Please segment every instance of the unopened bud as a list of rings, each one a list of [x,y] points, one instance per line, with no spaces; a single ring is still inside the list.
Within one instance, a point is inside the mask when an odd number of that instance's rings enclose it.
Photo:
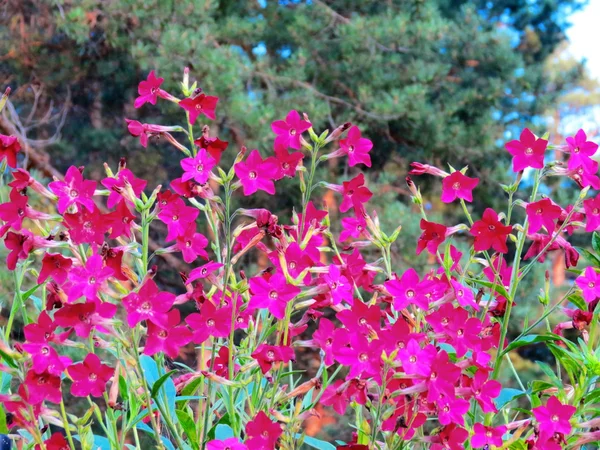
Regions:
[[[337,139],[347,130],[352,126],[352,122],[346,122],[335,129],[327,138],[324,142],[324,144],[326,144],[332,141]]]

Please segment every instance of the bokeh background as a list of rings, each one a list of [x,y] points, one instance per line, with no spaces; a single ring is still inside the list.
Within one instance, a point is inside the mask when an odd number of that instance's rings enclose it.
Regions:
[[[148,179],[152,188],[180,175],[179,158],[168,144],[154,140],[146,150],[127,131],[124,118],[167,125],[184,123],[183,110],[167,102],[134,110],[137,84],[152,69],[166,80],[163,87],[178,94],[184,66],[205,92],[221,98],[210,133],[230,142],[223,164],[228,165],[242,145],[258,149],[265,155],[272,151],[271,121],[284,117],[291,108],[307,113],[318,132],[348,121],[358,125],[374,143],[373,168],[366,173],[370,189],[377,194],[372,204],[387,231],[401,224],[404,230],[392,257],[399,273],[412,264],[424,273],[434,262],[414,254],[419,218],[411,205],[404,179],[413,160],[442,166],[468,167],[481,180],[472,209],[476,216],[488,205],[504,210],[507,201],[499,184],[510,181],[510,161],[502,145],[527,126],[540,135],[549,130],[552,143],[558,144],[581,127],[596,141],[600,111],[600,56],[597,33],[600,16],[600,0],[379,0],[246,1],[208,0],[5,0],[0,3],[0,88],[12,87],[11,104],[0,117],[0,133],[18,132],[26,150],[20,163],[47,179],[73,165],[86,165],[88,177],[103,178],[103,161],[114,167],[122,156],[137,176]],[[555,252],[520,291],[510,333],[518,333],[526,316],[534,320],[542,310],[537,298],[547,269],[551,273],[553,297],[565,291],[572,282],[560,252]],[[278,184],[278,197],[256,196],[244,205],[270,207],[286,224],[299,196],[294,180]],[[451,224],[464,220],[459,209],[439,202],[440,182],[423,176],[415,181],[422,187],[431,216]],[[541,348],[526,346],[513,360],[526,379],[542,375],[533,362],[553,358]],[[555,178],[544,185],[544,191],[564,206],[578,194],[574,183]],[[10,274],[0,265],[0,305],[5,316],[12,298]],[[355,173],[335,160],[318,175],[335,183]],[[172,291],[182,290],[176,268],[161,262],[161,284]],[[321,421],[310,424],[309,434],[332,434],[335,426],[324,411]],[[244,263],[250,271],[264,263],[248,257]],[[571,243],[586,247],[589,243],[574,235]],[[323,194],[325,200],[334,211],[335,197]],[[559,314],[551,318],[552,325],[565,318]],[[152,236],[160,242],[161,228],[157,228]],[[563,159],[559,151],[550,157]],[[7,190],[0,192],[5,202]]]

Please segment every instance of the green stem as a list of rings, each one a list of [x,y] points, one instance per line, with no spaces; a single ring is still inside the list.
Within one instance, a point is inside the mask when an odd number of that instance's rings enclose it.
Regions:
[[[70,447],[73,450],[77,449],[76,448],[71,434],[70,427],[67,416],[64,401],[61,397],[60,407],[63,423],[63,427],[65,430]]]

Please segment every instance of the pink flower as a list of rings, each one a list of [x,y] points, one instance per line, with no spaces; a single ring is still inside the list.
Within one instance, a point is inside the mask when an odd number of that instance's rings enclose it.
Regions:
[[[369,201],[373,194],[365,185],[365,180],[364,175],[361,173],[351,180],[347,182],[343,182],[342,188],[343,198],[342,202],[339,208],[341,212],[346,212],[353,206],[356,216],[361,215],[364,210],[363,204]]]
[[[194,180],[200,184],[206,184],[209,178],[211,170],[215,167],[216,163],[215,159],[207,153],[206,149],[201,148],[196,156],[192,158],[186,158],[182,160],[180,164],[184,171],[182,178],[182,181]]]
[[[5,247],[10,251],[7,257],[7,268],[10,270],[15,270],[18,260],[28,258],[30,252],[34,250],[34,237],[28,230],[23,230],[21,234],[9,231],[4,241]]]
[[[348,397],[347,390],[343,387],[345,383],[341,380],[337,380],[328,386],[323,393],[320,400],[320,403],[326,406],[331,406],[338,414],[343,415],[345,412],[350,401]]]
[[[185,231],[184,233],[177,236],[176,241],[175,248],[182,252],[183,258],[186,263],[190,263],[196,260],[199,256],[205,259],[208,259],[208,255],[205,249],[208,244],[208,239],[202,234],[196,232],[196,223],[191,223]]]
[[[583,201],[583,206],[585,211],[586,217],[586,225],[585,232],[591,232],[600,229],[600,194],[594,198],[587,199]]]
[[[42,261],[42,267],[37,282],[40,284],[46,281],[51,276],[59,285],[65,282],[72,266],[73,260],[60,254],[56,254],[46,253]]]
[[[20,143],[18,141],[16,136],[9,136],[0,134],[0,162],[6,159],[7,165],[12,168],[16,168],[17,162],[17,154],[21,149]]]
[[[540,138],[536,138],[535,136],[529,129],[525,128],[520,135],[520,140],[515,140],[508,142],[505,146],[507,150],[513,157],[513,168],[514,172],[518,172],[527,168],[542,169],[544,166],[544,156],[548,141]]]
[[[94,211],[95,205],[92,198],[96,188],[96,182],[92,180],[85,180],[80,170],[76,166],[71,166],[67,171],[63,181],[54,181],[49,183],[49,187],[58,197],[58,201],[57,208],[60,214],[65,213],[70,206],[78,204],[84,207],[90,212]]]
[[[506,239],[512,230],[512,226],[505,226],[499,221],[497,213],[492,208],[487,208],[484,212],[482,219],[474,223],[471,228],[471,234],[475,237],[474,246],[475,251],[484,251],[492,248],[501,253],[507,253],[508,249],[506,245]]]
[[[170,241],[175,239],[179,236],[184,235],[191,224],[194,224],[199,212],[199,210],[193,207],[187,206],[181,198],[177,198],[172,202],[170,203],[159,212],[158,218],[167,225],[168,231],[166,241]]]
[[[211,273],[220,268],[223,267],[223,264],[212,261],[209,261],[208,263],[194,269],[190,273],[186,282],[187,285],[199,279],[203,279],[208,277]]]
[[[470,407],[470,403],[463,399],[452,396],[443,396],[436,402],[438,413],[438,420],[443,425],[457,424],[464,425],[464,419]]]
[[[106,281],[112,274],[112,270],[104,265],[104,261],[100,255],[91,255],[83,267],[75,267],[71,269],[69,276],[71,284],[68,290],[68,296],[70,303],[84,296],[87,300],[94,301],[98,299],[98,292],[103,288]]]
[[[485,426],[479,422],[474,425],[474,434],[471,439],[471,444],[473,448],[477,448],[487,446],[494,446],[500,448],[503,442],[502,436],[506,433],[507,428],[503,425],[496,427]]]
[[[592,266],[588,266],[583,274],[576,279],[576,283],[580,288],[582,290],[582,294],[586,302],[590,303],[597,299],[600,295],[600,276]]]
[[[336,305],[344,301],[352,304],[353,298],[353,286],[346,277],[342,275],[338,266],[334,264],[329,266],[328,273],[323,275],[323,278],[329,288],[329,292],[332,299],[332,305]]]
[[[114,239],[123,236],[131,239],[131,229],[136,217],[130,210],[124,198],[117,206],[116,210],[110,213],[105,215],[107,223],[111,230],[109,237]]]
[[[178,104],[189,113],[189,123],[194,124],[200,114],[202,114],[210,119],[215,120],[216,118],[215,111],[219,98],[215,96],[208,96],[201,92],[199,95],[181,100]]]
[[[464,444],[469,436],[469,432],[453,423],[444,427],[434,438],[434,442],[430,449],[431,450],[464,450]]]
[[[312,125],[310,122],[301,120],[299,113],[295,110],[291,110],[286,117],[285,121],[281,120],[274,121],[271,125],[272,130],[277,136],[275,140],[276,145],[284,147],[290,147],[294,149],[299,150],[301,147],[300,137],[303,132],[309,129]]]
[[[301,291],[298,287],[288,284],[284,276],[278,273],[267,278],[262,276],[251,278],[249,282],[250,285],[251,297],[248,307],[251,310],[262,308],[267,308],[272,315],[281,320],[285,318],[285,311],[288,303],[296,297]]]
[[[176,308],[168,312],[166,323],[167,327],[164,328],[150,321],[148,323],[147,339],[144,348],[144,354],[149,355],[153,355],[162,351],[173,359],[179,355],[180,350],[190,342],[192,338],[192,334],[186,326],[180,324],[180,313]]]
[[[55,320],[56,324],[62,327],[74,327],[77,336],[85,338],[89,337],[91,330],[96,329],[101,332],[107,332],[110,328],[111,320],[116,313],[117,309],[116,305],[106,302],[100,303],[89,302],[85,303],[67,304],[59,309],[55,314]]]
[[[185,320],[193,331],[192,341],[197,344],[201,344],[206,341],[209,337],[228,337],[231,331],[232,315],[232,308],[229,306],[217,307],[211,300],[207,300],[202,305],[200,313],[194,313],[189,315]]]
[[[455,280],[451,280],[451,284],[457,301],[461,306],[465,307],[470,306],[474,309],[478,311],[480,310],[479,305],[475,301],[473,291],[459,282]]]
[[[350,378],[363,376],[365,378],[378,375],[380,371],[381,363],[381,354],[380,343],[376,340],[372,341],[368,341],[366,337],[360,334],[335,335],[333,347],[335,360],[341,364],[349,367],[349,372],[347,376]]]
[[[243,192],[245,196],[251,195],[261,189],[271,195],[275,194],[275,188],[273,180],[277,177],[278,170],[279,170],[277,162],[274,158],[269,158],[264,161],[257,150],[252,150],[247,159],[234,165],[234,169],[243,187]]]
[[[352,126],[348,132],[348,138],[339,140],[340,148],[344,154],[348,155],[349,166],[352,167],[358,164],[363,164],[371,168],[371,161],[369,153],[373,146],[372,141],[362,137],[360,129],[356,126]]]
[[[98,356],[90,352],[82,363],[75,364],[69,367],[67,371],[73,382],[71,389],[71,394],[76,397],[86,397],[90,395],[94,397],[101,397],[105,391],[106,385],[113,375],[113,370],[110,366],[103,364]]]
[[[385,282],[385,286],[387,290],[392,296],[394,300],[394,307],[397,312],[404,309],[409,305],[414,304],[425,310],[428,309],[427,299],[423,296],[423,290],[419,288],[419,276],[414,268],[409,268],[404,273],[400,279],[396,278],[393,278]]]
[[[468,382],[473,396],[479,404],[484,413],[498,412],[492,399],[499,397],[502,387],[502,386],[498,381],[489,379],[485,371],[477,371],[474,376]]]
[[[478,185],[479,181],[477,178],[471,178],[466,176],[459,171],[455,171],[442,180],[442,189],[441,200],[445,203],[450,203],[458,198],[463,199],[468,202],[472,202],[472,190]]]
[[[321,318],[319,321],[319,326],[317,330],[313,333],[313,338],[314,342],[318,344],[319,348],[325,353],[325,364],[329,366],[334,363],[332,346],[333,344],[333,335],[336,329],[333,323],[329,320],[325,318]]]
[[[366,234],[367,234],[366,227],[366,223],[363,217],[346,217],[341,219],[342,229],[339,239],[343,242],[351,237],[357,239]]]
[[[139,97],[137,97],[134,103],[134,108],[139,108],[147,102],[153,105],[155,105],[159,96],[163,97],[165,93],[160,88],[160,87],[164,80],[163,78],[157,78],[154,71],[151,71],[148,76],[146,80],[140,82],[138,86],[138,91]]]
[[[17,231],[21,230],[23,220],[26,218],[41,220],[47,220],[51,218],[48,214],[42,213],[35,210],[28,205],[28,197],[22,193],[15,189],[12,189],[9,195],[10,201],[6,203],[0,204],[0,219],[6,222],[12,228]]]
[[[574,169],[580,166],[584,166],[589,172],[593,172],[593,161],[590,157],[594,155],[598,148],[598,144],[588,140],[584,130],[580,129],[574,137],[567,137],[566,140],[569,150],[570,157],[568,163],[568,169]]]
[[[578,408],[574,406],[568,405],[564,405],[554,396],[549,398],[548,403],[544,406],[535,407],[532,411],[539,425],[540,437],[543,439],[548,439],[556,433],[561,433],[567,435],[571,432],[571,427],[570,420]]]
[[[555,223],[554,221],[560,217],[562,213],[562,208],[554,203],[548,198],[544,198],[544,199],[528,204],[526,210],[529,222],[529,226],[528,233],[534,233],[541,229],[543,225],[549,234],[553,233],[555,229]]]
[[[205,445],[207,445],[206,450],[248,450],[247,446],[239,441],[239,439],[235,437],[233,437],[223,440],[214,440],[210,441]]]
[[[275,362],[281,362],[286,363],[294,360],[295,355],[293,348],[286,346],[274,346],[262,343],[251,355],[258,363],[263,374],[266,374],[272,367]]]
[[[228,141],[222,141],[217,137],[212,138],[207,135],[204,135],[194,141],[194,144],[200,148],[206,149],[209,154],[216,161],[216,165],[220,163],[222,153],[227,149],[228,145]]]
[[[132,327],[145,320],[151,321],[164,328],[168,328],[168,312],[174,304],[175,299],[175,295],[171,293],[159,291],[155,282],[151,278],[144,283],[139,292],[133,292],[123,298],[123,304],[127,312],[127,321],[129,326]]]
[[[448,229],[446,226],[425,220],[426,219],[421,219],[420,223],[420,227],[423,231],[418,241],[417,245],[416,254],[418,255],[426,248],[431,254],[435,255],[440,244],[444,243]]]
[[[108,208],[112,208],[116,206],[121,199],[126,199],[131,205],[132,201],[127,195],[123,195],[123,191],[129,186],[137,198],[143,191],[147,185],[146,181],[135,177],[135,175],[127,168],[119,170],[116,177],[108,177],[102,180],[101,184],[111,191],[107,200],[107,204]]]
[[[289,153],[285,147],[275,146],[275,155],[276,161],[279,166],[279,174],[277,179],[283,178],[285,176],[290,177],[294,177],[298,166],[304,157],[303,152],[295,152]]]

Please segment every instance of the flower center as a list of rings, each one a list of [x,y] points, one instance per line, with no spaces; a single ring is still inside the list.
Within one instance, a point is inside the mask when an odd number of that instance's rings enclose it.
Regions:
[[[355,147],[352,145],[351,144],[348,148],[348,152],[351,153],[355,150]]]
[[[208,319],[207,322],[206,322],[209,327],[214,327],[215,323],[214,319],[210,318],[212,319]]]
[[[74,189],[71,189],[69,193],[70,197],[75,198],[78,196],[78,191]]]
[[[536,211],[537,216],[538,215],[541,215],[543,211],[543,209],[542,208],[538,208]]]
[[[250,179],[256,179],[257,177],[257,173],[254,171],[249,172],[249,175],[248,175]]]
[[[172,220],[174,221],[178,221],[179,217],[177,215],[173,215],[175,216],[172,216]]]
[[[551,420],[553,422],[557,422],[559,421],[559,417],[556,415],[552,415]]]
[[[359,320],[359,324],[364,325],[368,324],[367,323],[367,320],[364,318],[360,318]]]
[[[455,190],[459,190],[461,186],[459,182],[455,182],[452,186],[453,189]]]
[[[275,354],[274,351],[270,350],[266,353],[267,358],[270,359],[274,359]]]
[[[289,264],[290,269],[295,269],[296,267],[296,263],[295,261],[291,261]]]
[[[151,304],[149,302],[145,302],[141,305],[141,309],[144,311],[150,311],[151,309]]]
[[[589,288],[594,288],[595,286],[595,282],[589,282],[588,285]]]
[[[525,150],[525,154],[527,155],[531,155],[533,154],[533,150],[532,148],[528,148]]]
[[[417,361],[417,357],[415,355],[411,355],[409,359],[409,362],[413,364]]]
[[[200,110],[202,109],[202,105],[200,104],[196,104],[195,108],[196,110]]]
[[[158,332],[158,336],[163,339],[167,337],[167,332],[164,330],[162,330]]]
[[[89,380],[92,381],[96,381],[97,379],[97,374],[93,373],[92,372],[89,376]]]
[[[96,283],[96,278],[92,276],[92,277],[89,278],[89,284],[93,284],[92,285]]]
[[[459,329],[457,332],[458,337],[459,336],[463,336],[464,335],[464,331],[463,329]]]
[[[296,136],[297,131],[293,128],[292,127],[289,131],[290,135],[294,136],[295,134]]]
[[[492,432],[488,430],[486,433],[486,437],[491,438],[493,436]]]
[[[406,296],[409,298],[413,298],[415,295],[415,291],[412,289],[410,289],[406,291]]]
[[[283,169],[287,170],[287,168],[288,170],[290,166],[289,163],[285,162],[282,165]]]
[[[201,271],[202,275],[206,275],[208,271],[206,268],[203,268]]]
[[[196,170],[199,172],[201,172],[205,169],[203,169],[203,164],[199,164],[196,166]]]
[[[491,231],[495,230],[496,226],[495,228],[495,225],[488,225],[488,229]]]
[[[269,297],[272,299],[276,299],[278,298],[278,294],[277,291],[274,290],[269,292]]]
[[[592,212],[594,215],[598,215],[600,212],[600,210],[598,208],[594,208],[592,211]]]
[[[365,353],[361,353],[359,356],[359,360],[362,362],[366,362],[368,359],[368,355]]]
[[[576,147],[573,151],[573,153],[577,154],[578,153],[580,152],[580,148],[578,147]]]

